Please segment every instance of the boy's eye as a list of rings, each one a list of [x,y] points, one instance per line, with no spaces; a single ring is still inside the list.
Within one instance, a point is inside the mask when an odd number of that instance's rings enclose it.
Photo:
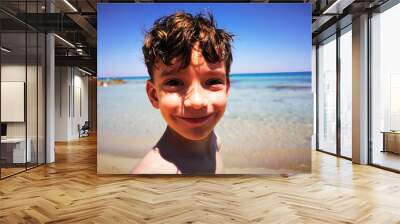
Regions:
[[[224,83],[224,81],[220,79],[210,79],[208,80],[207,80],[205,84],[208,86],[210,86],[223,85]]]
[[[168,86],[175,86],[173,87],[183,86],[184,84],[185,83],[181,80],[177,79],[170,79],[172,80],[167,80],[164,84]]]

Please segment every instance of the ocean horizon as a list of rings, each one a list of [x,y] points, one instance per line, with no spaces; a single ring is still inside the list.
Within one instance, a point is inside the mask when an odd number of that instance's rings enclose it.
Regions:
[[[269,72],[249,73],[233,73],[228,76],[233,77],[249,77],[268,76],[273,76],[292,75],[310,75],[311,77],[311,71],[300,71],[298,72]],[[98,76],[98,80],[110,80],[114,79],[131,80],[146,80],[150,77],[147,75],[132,75],[130,76]]]

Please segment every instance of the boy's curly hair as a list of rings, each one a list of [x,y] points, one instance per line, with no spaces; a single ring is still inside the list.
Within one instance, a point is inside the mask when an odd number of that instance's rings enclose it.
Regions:
[[[186,68],[189,64],[191,59],[191,52],[195,43],[199,42],[199,46],[205,59],[210,63],[225,61],[226,73],[228,78],[232,61],[231,43],[234,35],[222,29],[217,28],[213,15],[210,13],[206,16],[202,14],[193,15],[185,12],[178,12],[167,16],[162,17],[155,21],[152,28],[147,31],[142,49],[146,66],[151,79],[153,81],[153,69],[156,64],[161,62],[167,65],[172,65],[173,58],[178,58],[181,62],[180,69]]]

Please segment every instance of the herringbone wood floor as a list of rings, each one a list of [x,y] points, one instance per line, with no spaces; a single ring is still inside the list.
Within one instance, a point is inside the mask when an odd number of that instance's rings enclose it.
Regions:
[[[313,152],[313,173],[287,177],[267,176],[190,177],[134,177],[126,175],[111,176],[97,176],[96,171],[96,138],[91,137],[66,144],[56,144],[56,163],[40,167],[4,180],[0,181],[0,223],[178,223],[375,223],[400,223],[400,175],[368,166],[351,165],[351,162],[318,152]]]

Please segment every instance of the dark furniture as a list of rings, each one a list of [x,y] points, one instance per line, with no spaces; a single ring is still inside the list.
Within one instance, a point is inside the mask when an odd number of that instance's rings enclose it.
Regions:
[[[3,137],[7,136],[7,124],[5,123],[1,123],[1,136],[5,136]]]
[[[398,154],[400,154],[400,131],[383,131],[383,151],[381,152],[390,152]]]

